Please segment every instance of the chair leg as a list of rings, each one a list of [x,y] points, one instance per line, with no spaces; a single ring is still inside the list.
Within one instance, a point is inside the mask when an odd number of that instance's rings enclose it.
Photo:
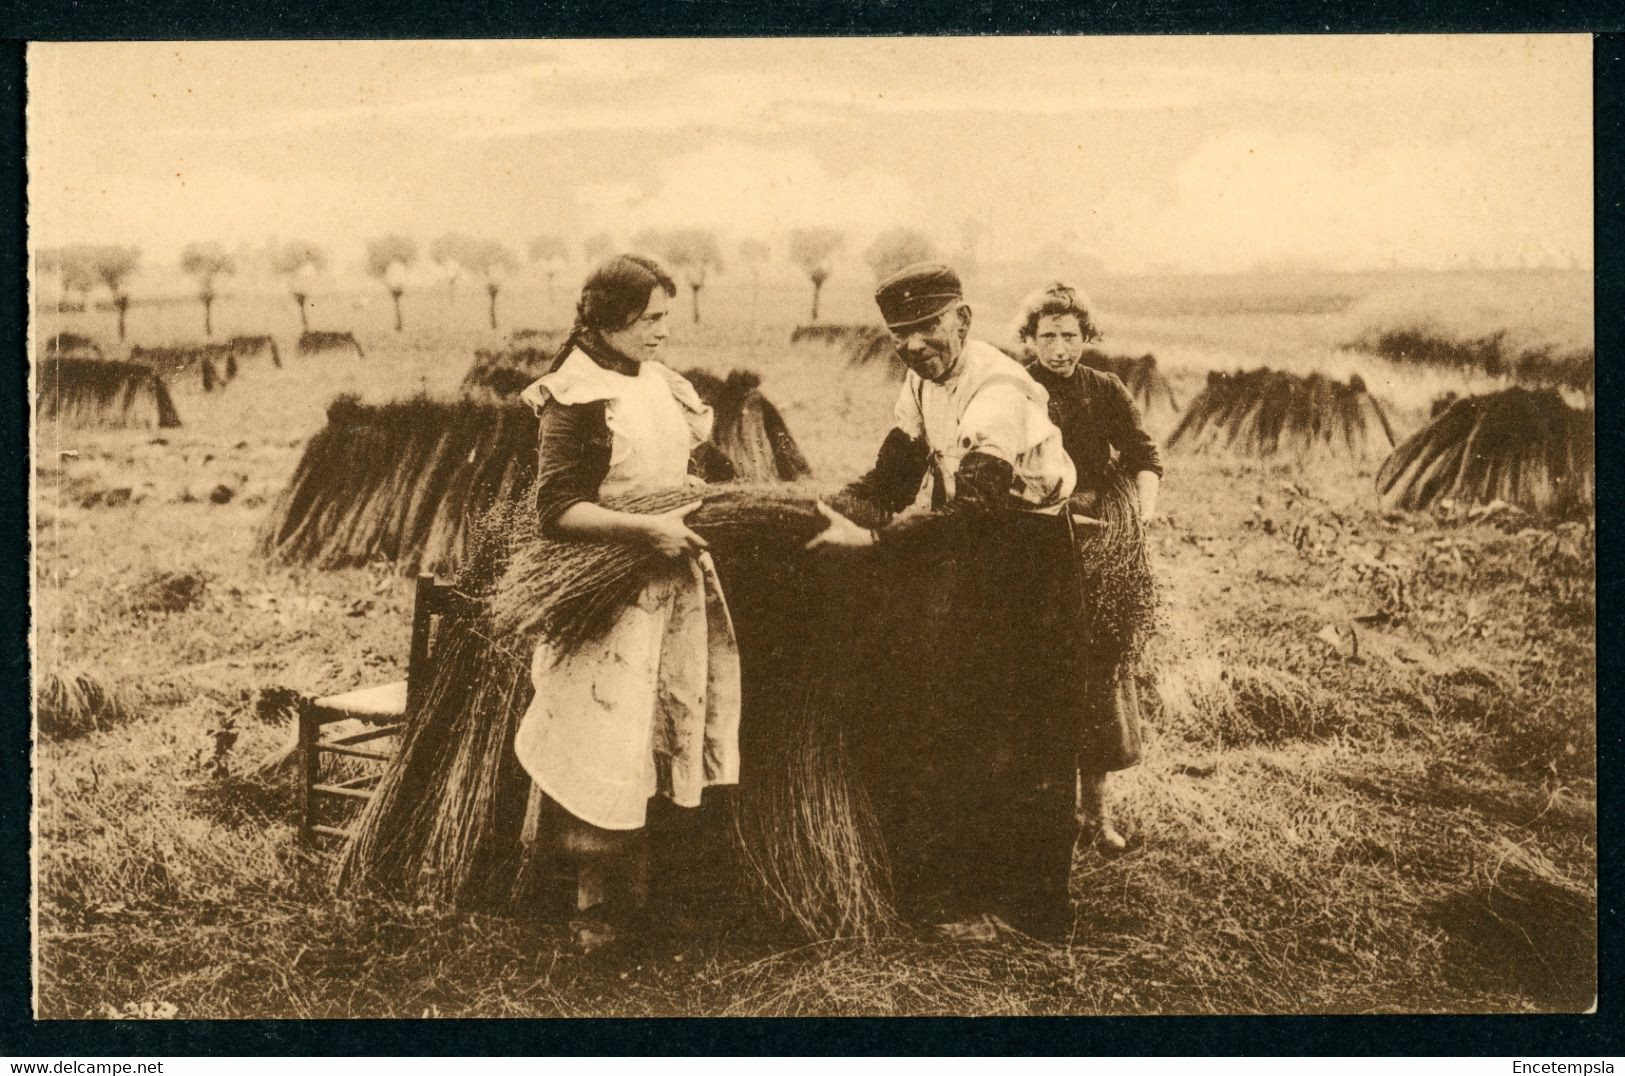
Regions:
[[[308,846],[314,843],[315,801],[313,786],[317,783],[319,760],[316,744],[320,729],[315,714],[308,699],[301,699],[298,710],[298,768],[300,784],[300,814],[299,837],[300,843]]]

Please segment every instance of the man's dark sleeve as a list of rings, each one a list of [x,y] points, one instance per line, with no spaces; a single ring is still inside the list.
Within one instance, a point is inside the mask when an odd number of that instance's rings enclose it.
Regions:
[[[979,451],[971,451],[962,458],[955,478],[955,495],[949,506],[956,510],[985,510],[1013,507],[1014,468],[1010,462]]]
[[[539,422],[539,453],[536,502],[542,533],[551,533],[559,516],[576,503],[595,501],[609,466],[609,436],[602,403],[567,406],[551,401],[542,407]]]
[[[1162,477],[1163,469],[1158,446],[1144,428],[1139,411],[1127,390],[1117,378],[1113,377],[1107,379],[1111,389],[1108,404],[1108,434],[1119,455],[1118,466],[1123,473],[1132,476],[1142,471],[1150,471]]]
[[[929,451],[923,441],[910,438],[902,430],[894,428],[889,432],[880,449],[874,466],[867,474],[847,486],[834,498],[835,506],[860,523],[876,525],[875,515],[887,517],[906,508],[914,501],[929,467]],[[868,519],[859,519],[859,514],[868,515]]]

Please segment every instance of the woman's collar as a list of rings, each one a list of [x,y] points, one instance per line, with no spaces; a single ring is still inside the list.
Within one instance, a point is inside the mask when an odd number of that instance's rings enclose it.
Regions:
[[[577,340],[577,347],[602,368],[618,374],[634,377],[638,375],[640,365],[617,352],[606,343],[596,331],[582,332]]]
[[[1061,374],[1050,369],[1035,358],[1026,368],[1029,374],[1041,383],[1050,382],[1057,383],[1070,380],[1084,364],[1080,361],[1069,374]]]

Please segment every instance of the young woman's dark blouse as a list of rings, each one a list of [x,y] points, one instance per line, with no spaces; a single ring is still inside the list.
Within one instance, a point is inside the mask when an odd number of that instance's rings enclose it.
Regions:
[[[536,503],[543,534],[552,532],[558,518],[573,504],[597,501],[602,483],[609,471],[612,443],[606,419],[606,401],[567,406],[551,399],[542,407],[539,419],[539,448]],[[688,470],[710,481],[725,481],[733,477],[731,464],[708,441],[693,450]],[[618,356],[593,354],[583,349],[583,353],[603,368],[632,377],[637,374],[637,365]]]
[[[1062,378],[1035,362],[1026,369],[1049,394],[1049,416],[1062,432],[1064,447],[1076,466],[1078,490],[1096,489],[1113,463],[1115,449],[1117,470],[1129,477],[1143,470],[1163,475],[1159,448],[1143,427],[1138,408],[1117,376],[1092,369],[1080,363],[1069,377]]]

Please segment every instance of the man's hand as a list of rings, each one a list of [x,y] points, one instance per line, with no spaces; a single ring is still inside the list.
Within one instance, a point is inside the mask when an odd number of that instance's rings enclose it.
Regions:
[[[1155,518],[1160,486],[1160,477],[1153,471],[1141,471],[1136,474],[1134,478],[1142,524],[1148,524]]]
[[[688,527],[685,521],[686,517],[701,506],[701,500],[668,512],[646,517],[641,530],[643,539],[656,552],[664,556],[673,558],[697,554],[708,548],[706,540]]]
[[[828,526],[821,532],[805,544],[804,548],[810,550],[851,548],[864,548],[874,544],[875,536],[873,532],[861,527],[845,516],[820,501],[815,506],[828,522]]]

